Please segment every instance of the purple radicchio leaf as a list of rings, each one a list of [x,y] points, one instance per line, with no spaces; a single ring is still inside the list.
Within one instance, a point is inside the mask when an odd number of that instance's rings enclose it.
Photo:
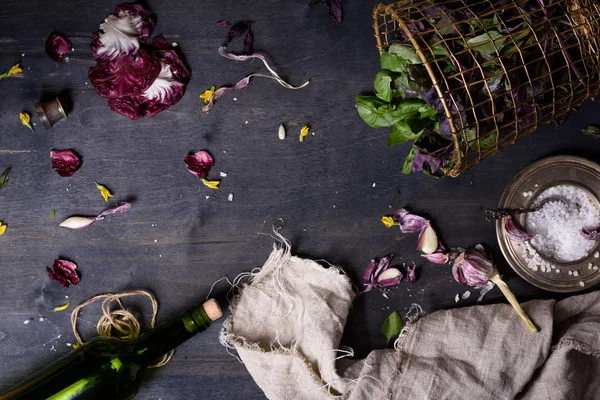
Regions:
[[[191,75],[190,71],[184,63],[177,51],[169,45],[161,34],[153,39],[151,53],[160,62],[160,72],[154,81],[145,91],[140,94],[129,96],[115,97],[109,98],[109,107],[115,111],[134,120],[141,117],[151,117],[175,104],[183,97],[185,86],[189,82]]]
[[[69,40],[63,35],[58,33],[52,33],[47,39],[45,45],[45,51],[54,61],[59,62],[63,61],[65,53],[69,52],[71,49],[71,44]]]
[[[139,49],[141,44],[145,43],[154,28],[156,21],[156,17],[150,11],[139,4],[131,3],[122,3],[117,6],[112,14],[108,15],[100,26],[100,29],[92,34],[92,42],[90,47],[95,58],[106,60],[114,58],[122,55],[135,54]]]
[[[530,234],[519,228],[514,222],[510,216],[505,218],[504,225],[504,229],[506,233],[509,238],[515,241],[519,241],[521,242],[530,240],[536,235]]]
[[[190,154],[185,157],[184,161],[187,166],[188,171],[193,174],[199,178],[205,178],[214,164],[214,161],[212,157],[208,152],[204,151],[199,151],[194,154]]]
[[[82,164],[81,158],[71,150],[67,149],[68,150],[51,150],[51,164],[53,169],[62,177],[69,177],[76,173]]]
[[[453,276],[458,283],[470,286],[485,285],[489,281],[489,277],[493,275],[496,271],[493,263],[487,256],[482,246],[480,245],[475,246],[477,247],[466,250],[455,259],[452,269]]]
[[[600,236],[600,227],[595,227],[597,228],[589,228],[591,229],[585,228],[581,228],[580,232],[586,239],[593,240],[597,240]]]
[[[124,96],[135,95],[140,95],[150,87],[158,76],[161,70],[161,65],[160,60],[148,51],[142,49],[135,55],[129,55],[117,57],[111,60],[99,60],[95,67],[90,68],[88,76],[98,95],[107,98],[120,98]]]
[[[398,222],[400,229],[402,233],[412,233],[420,231],[427,227],[429,225],[429,221],[422,217],[410,213],[404,209],[400,209],[393,214],[393,219]]]
[[[329,14],[332,19],[339,25],[342,21],[342,9],[341,0],[326,0],[327,5],[329,9]]]
[[[50,279],[58,281],[61,286],[65,287],[69,287],[69,285],[75,285],[79,283],[80,279],[76,271],[77,267],[75,263],[68,261],[59,259],[55,259],[53,266],[53,270],[46,266],[46,273]]]

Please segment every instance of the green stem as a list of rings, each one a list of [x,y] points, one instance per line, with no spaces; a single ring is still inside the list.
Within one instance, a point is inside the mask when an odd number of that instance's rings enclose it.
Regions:
[[[529,330],[533,333],[537,333],[538,329],[529,318],[525,312],[520,305],[518,301],[514,295],[510,290],[504,281],[500,278],[499,274],[496,273],[488,279],[496,284],[502,292],[511,305],[517,313],[525,323]]]

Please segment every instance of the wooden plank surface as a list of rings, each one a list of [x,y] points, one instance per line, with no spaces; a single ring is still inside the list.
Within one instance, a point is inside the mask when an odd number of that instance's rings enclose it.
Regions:
[[[415,285],[402,284],[385,298],[375,292],[361,297],[352,309],[342,343],[354,348],[358,358],[386,345],[379,326],[394,308],[404,315],[412,303],[419,303],[425,311],[475,304],[476,295],[455,305],[454,296],[468,289],[454,282],[449,268],[425,263],[416,250],[416,237],[383,228],[380,217],[404,206],[433,218],[445,243],[456,247],[484,243],[494,254],[502,274],[519,299],[560,298],[521,281],[503,261],[496,242],[494,225],[483,220],[483,209],[494,206],[513,176],[533,161],[554,154],[578,154],[599,161],[600,142],[582,135],[578,129],[600,121],[597,104],[587,103],[561,127],[548,126],[457,178],[436,180],[421,175],[403,176],[400,171],[408,146],[385,148],[386,130],[374,130],[365,125],[356,114],[353,96],[370,92],[379,64],[372,31],[371,10],[376,1],[344,1],[344,22],[339,26],[330,21],[325,7],[309,8],[307,0],[212,1],[151,1],[149,5],[159,18],[154,34],[163,33],[169,42],[178,42],[193,73],[182,101],[155,117],[132,121],[109,110],[105,100],[96,95],[87,78],[87,69],[95,63],[88,47],[90,35],[117,3],[76,0],[5,1],[0,11],[0,69],[5,70],[19,60],[26,71],[20,76],[0,81],[0,168],[11,166],[10,182],[0,193],[0,220],[9,225],[0,242],[0,392],[69,350],[67,343],[73,343],[68,312],[48,313],[49,309],[68,300],[75,304],[100,293],[145,288],[155,293],[160,303],[159,322],[202,300],[215,280],[233,276],[263,264],[273,244],[268,234],[275,225],[293,242],[295,254],[340,264],[356,283],[371,258],[395,253],[397,263],[416,261],[419,278]],[[258,399],[265,398],[242,365],[218,344],[218,325],[180,347],[170,365],[150,372],[138,396],[142,399]],[[264,69],[258,61],[238,63],[219,57],[216,52],[227,31],[214,23],[219,20],[254,20],[255,50],[266,55],[280,73],[295,85],[311,79],[309,87],[296,91],[286,90],[270,80],[255,78],[245,90],[225,95],[208,115],[200,115],[198,95],[212,85],[233,84],[247,74]],[[68,119],[46,132],[37,119],[34,134],[20,125],[18,113],[32,110],[35,102],[58,93],[70,96],[73,106]],[[73,214],[96,214],[107,206],[94,186],[93,179],[109,186],[117,200],[132,200],[133,209],[80,232],[57,228],[58,222]],[[189,151],[209,150],[217,160],[211,176],[226,172],[220,191],[210,191],[185,169],[183,158]],[[65,289],[47,278],[43,269],[59,256],[77,262],[83,279],[79,285]],[[72,178],[62,179],[50,168],[49,151],[71,147],[83,156],[84,166]],[[67,34],[75,49],[67,63],[56,64],[44,54],[44,40],[54,29]],[[301,144],[296,138],[303,124],[310,124],[316,134]],[[82,329],[91,337],[96,313],[84,312]],[[277,129],[282,121],[288,127],[288,139],[278,140]],[[485,303],[503,301],[498,289],[486,297]],[[130,302],[131,306],[148,316],[147,304]],[[53,209],[57,219],[48,218]]]

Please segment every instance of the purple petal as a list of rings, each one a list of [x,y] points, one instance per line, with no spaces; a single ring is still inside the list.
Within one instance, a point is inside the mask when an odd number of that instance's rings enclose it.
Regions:
[[[80,279],[76,271],[77,265],[69,261],[59,259],[55,259],[52,270],[46,266],[46,273],[50,279],[58,281],[61,286],[66,287],[70,285],[75,285],[79,283]]]
[[[378,264],[376,269],[373,274],[373,278],[376,282],[377,281],[380,274],[387,270],[391,261],[393,257],[393,254],[391,254],[381,258]]]
[[[205,178],[214,164],[214,161],[212,157],[208,152],[204,151],[200,151],[196,153],[188,155],[183,159],[185,163],[189,172],[195,175],[199,178]]]
[[[413,264],[412,266],[408,266],[407,269],[407,280],[412,283],[414,283],[416,280],[416,265]]]
[[[597,240],[600,236],[600,227],[596,227],[598,228],[590,228],[592,229],[582,228],[580,232],[586,239],[593,240]]]
[[[221,26],[225,26],[230,27],[231,25],[231,23],[227,21],[223,20],[221,20],[216,22],[216,25]]]
[[[435,264],[444,264],[448,262],[449,260],[448,254],[438,251],[438,252],[427,254],[421,255],[424,257],[430,262],[434,263]]]
[[[529,234],[518,227],[516,225],[511,217],[506,217],[504,224],[504,229],[506,233],[509,238],[515,241],[527,241],[532,239],[536,235]]]
[[[406,233],[412,233],[423,230],[429,223],[428,219],[409,213],[406,209],[400,209],[393,214],[393,219],[398,222],[401,232]]]
[[[378,264],[378,262],[377,261],[373,259],[368,266],[365,271],[363,278],[363,284],[365,284],[365,285],[370,282],[373,282],[373,274]]]
[[[104,211],[95,218],[98,219],[102,219],[104,216],[118,213],[122,213],[128,211],[131,207],[131,203],[127,202],[123,202],[118,205],[118,206],[108,209]]]
[[[332,19],[337,23],[340,24],[342,21],[342,6],[340,0],[326,0],[327,5],[329,9],[329,14]]]
[[[79,156],[72,151],[73,150],[51,150],[51,164],[53,169],[62,177],[69,177],[76,173],[81,166],[82,162]]]
[[[61,34],[53,33],[47,39],[45,45],[45,51],[54,61],[59,62],[63,61],[65,53],[69,52],[71,49],[71,44],[67,38]]]

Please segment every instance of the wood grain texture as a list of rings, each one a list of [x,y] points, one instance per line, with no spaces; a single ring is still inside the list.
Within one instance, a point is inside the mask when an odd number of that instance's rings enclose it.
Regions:
[[[454,296],[468,289],[454,282],[449,268],[425,263],[416,250],[416,238],[382,226],[380,217],[404,206],[432,218],[446,245],[467,247],[481,242],[494,252],[500,270],[519,299],[561,298],[525,283],[502,260],[495,238],[494,224],[485,222],[483,210],[494,205],[513,176],[533,161],[554,154],[578,154],[599,162],[600,142],[579,133],[580,128],[600,121],[597,104],[587,103],[561,127],[547,126],[456,179],[435,180],[422,175],[402,176],[400,170],[409,146],[385,147],[387,129],[371,129],[355,114],[354,95],[370,92],[379,63],[372,31],[371,10],[376,1],[344,1],[344,22],[339,26],[330,21],[325,7],[308,8],[308,0],[211,1],[149,1],[159,20],[153,34],[163,33],[169,42],[177,41],[193,73],[183,100],[154,118],[132,121],[109,110],[105,100],[96,95],[87,78],[87,69],[95,63],[88,47],[90,34],[117,3],[82,0],[35,0],[31,2],[5,1],[0,12],[0,70],[22,61],[23,75],[0,81],[0,169],[11,166],[10,182],[0,193],[0,220],[9,225],[0,242],[0,392],[70,349],[65,343],[73,342],[68,312],[51,313],[47,310],[68,300],[76,304],[96,294],[139,288],[151,289],[160,301],[159,322],[202,300],[215,280],[261,266],[273,245],[268,235],[274,224],[293,242],[295,254],[340,264],[357,284],[370,259],[394,252],[396,263],[416,261],[419,279],[412,285],[403,283],[385,299],[375,291],[359,298],[350,315],[342,343],[355,349],[358,358],[386,345],[379,326],[394,308],[404,315],[412,303],[419,303],[425,311],[475,304],[476,295],[455,305]],[[139,399],[260,399],[265,397],[241,364],[218,344],[219,323],[200,336],[180,347],[169,366],[150,372]],[[246,75],[263,69],[259,61],[238,63],[218,57],[216,51],[227,31],[214,23],[222,19],[233,21],[248,19],[254,20],[255,50],[266,55],[278,71],[295,85],[311,79],[310,86],[298,91],[285,90],[269,79],[254,78],[247,89],[223,96],[208,115],[200,115],[198,95],[212,85],[233,84]],[[32,110],[35,101],[65,92],[74,104],[68,118],[46,132],[37,119],[34,134],[20,125],[18,113]],[[131,200],[134,207],[125,214],[112,216],[81,232],[57,228],[60,221],[73,214],[95,215],[106,207],[92,181],[102,182],[115,193],[114,201]],[[210,176],[217,178],[220,170],[227,173],[218,191],[209,190],[184,168],[183,157],[190,151],[208,149],[217,161]],[[76,261],[81,271],[82,283],[66,289],[48,279],[43,269],[59,256]],[[71,147],[83,156],[83,168],[71,178],[61,179],[50,167],[49,151]],[[67,34],[75,49],[67,63],[57,64],[44,54],[44,40],[54,29]],[[315,133],[300,144],[296,137],[303,124],[310,124]],[[84,314],[82,329],[91,335],[95,316],[93,310]],[[287,126],[288,138],[282,142],[276,136],[280,122]],[[485,298],[485,303],[504,301],[496,289]],[[146,305],[128,302],[142,312]],[[49,220],[50,210],[56,210],[56,220]]]

